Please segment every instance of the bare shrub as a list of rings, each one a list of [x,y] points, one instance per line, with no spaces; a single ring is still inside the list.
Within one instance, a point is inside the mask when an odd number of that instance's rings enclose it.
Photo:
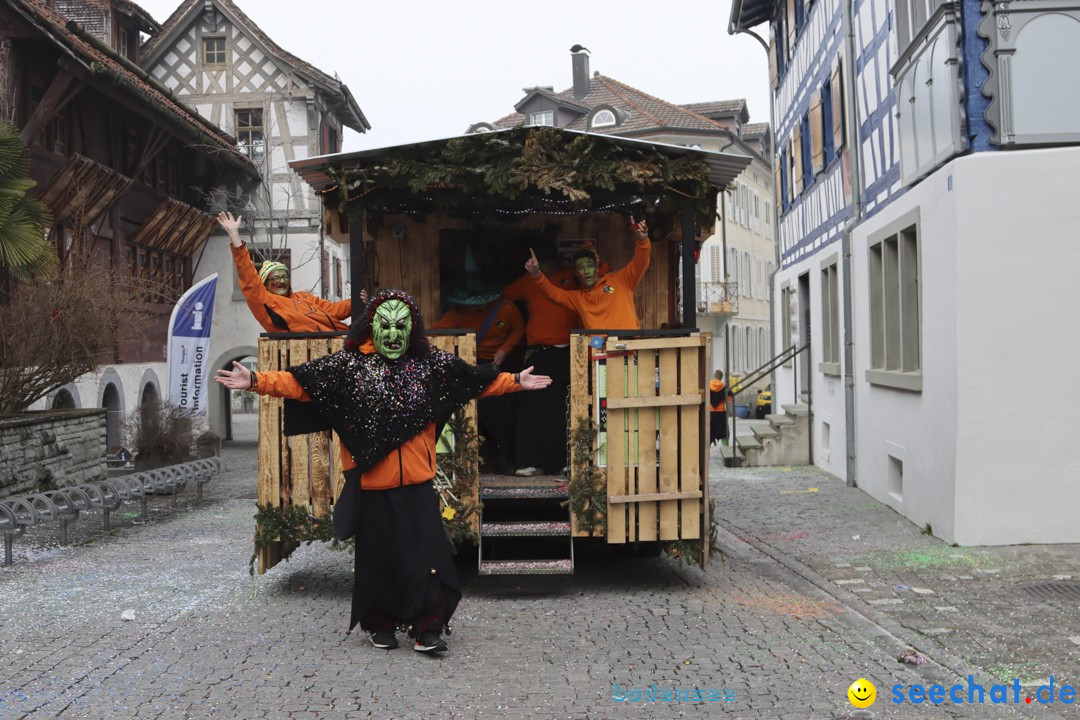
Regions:
[[[136,466],[142,468],[176,464],[196,459],[196,441],[204,429],[205,421],[178,407],[162,401],[153,400],[145,403],[133,412],[126,421],[126,429],[136,455]]]

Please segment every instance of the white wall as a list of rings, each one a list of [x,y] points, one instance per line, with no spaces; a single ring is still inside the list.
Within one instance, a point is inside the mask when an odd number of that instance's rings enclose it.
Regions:
[[[955,173],[951,163],[921,182],[854,231],[852,243],[853,310],[855,326],[855,356],[857,484],[876,499],[890,506],[922,528],[929,522],[935,535],[951,542],[955,539],[955,496],[957,401],[956,339],[957,335],[956,247],[958,190],[949,191],[949,177]],[[921,310],[922,392],[914,392],[868,383],[865,373],[871,362],[868,272],[868,238],[917,208],[919,212],[919,226]],[[897,494],[890,485],[890,473],[897,471],[902,463],[902,489]]]
[[[1080,184],[1080,148],[978,154],[957,162],[953,180],[962,200],[958,221],[959,272],[957,278],[959,325],[958,354],[957,508],[956,541],[965,544],[1080,542],[1080,453],[1076,452],[1080,382],[1075,366],[1080,353],[1080,338],[1075,327],[1080,249],[1076,233],[1077,189]]]

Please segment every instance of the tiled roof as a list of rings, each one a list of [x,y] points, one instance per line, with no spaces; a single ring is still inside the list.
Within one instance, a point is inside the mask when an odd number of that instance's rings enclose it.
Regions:
[[[768,133],[770,128],[769,123],[750,123],[743,125],[742,136],[745,138],[754,138],[762,136]]]
[[[359,132],[364,132],[371,127],[346,85],[336,77],[332,77],[318,68],[290,53],[279,46],[231,0],[210,0],[233,18],[236,23],[242,26],[243,31],[254,38],[280,60],[288,64],[329,95],[333,101],[335,113],[343,124]],[[182,26],[190,13],[201,12],[208,0],[185,0],[162,25],[160,34],[150,38],[142,47],[142,56],[147,59],[154,54],[157,47],[175,30]]]
[[[719,114],[738,113],[746,110],[746,103],[745,99],[715,101],[692,103],[681,105],[684,108],[705,115]]]
[[[574,98],[572,87],[558,94],[561,99],[591,108],[605,103],[627,111],[629,115],[626,121],[617,126],[592,130],[592,132],[615,134],[633,134],[662,129],[672,129],[706,131],[710,132],[724,130],[722,126],[694,111],[666,101],[596,72],[590,80],[589,93],[583,98]],[[569,129],[587,131],[587,115],[575,120],[568,125]]]
[[[132,96],[158,113],[178,120],[203,142],[229,152],[226,156],[233,165],[238,165],[251,172],[258,172],[251,161],[236,149],[236,141],[219,128],[173,98],[143,73],[137,72],[123,59],[98,41],[90,39],[77,23],[71,22],[56,10],[40,0],[4,0],[10,7],[68,51],[93,74],[106,76],[119,90]]]

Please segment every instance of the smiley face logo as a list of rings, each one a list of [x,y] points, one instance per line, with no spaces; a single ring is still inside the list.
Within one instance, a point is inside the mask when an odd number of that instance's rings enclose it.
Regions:
[[[852,705],[859,709],[867,708],[874,704],[876,697],[876,690],[875,686],[864,678],[860,678],[851,685],[848,690],[848,697]]]

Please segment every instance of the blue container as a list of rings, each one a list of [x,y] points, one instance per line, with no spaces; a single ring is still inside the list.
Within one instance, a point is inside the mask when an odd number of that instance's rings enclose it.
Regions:
[[[736,405],[735,410],[735,417],[742,419],[748,419],[750,416],[750,409],[748,405]]]

